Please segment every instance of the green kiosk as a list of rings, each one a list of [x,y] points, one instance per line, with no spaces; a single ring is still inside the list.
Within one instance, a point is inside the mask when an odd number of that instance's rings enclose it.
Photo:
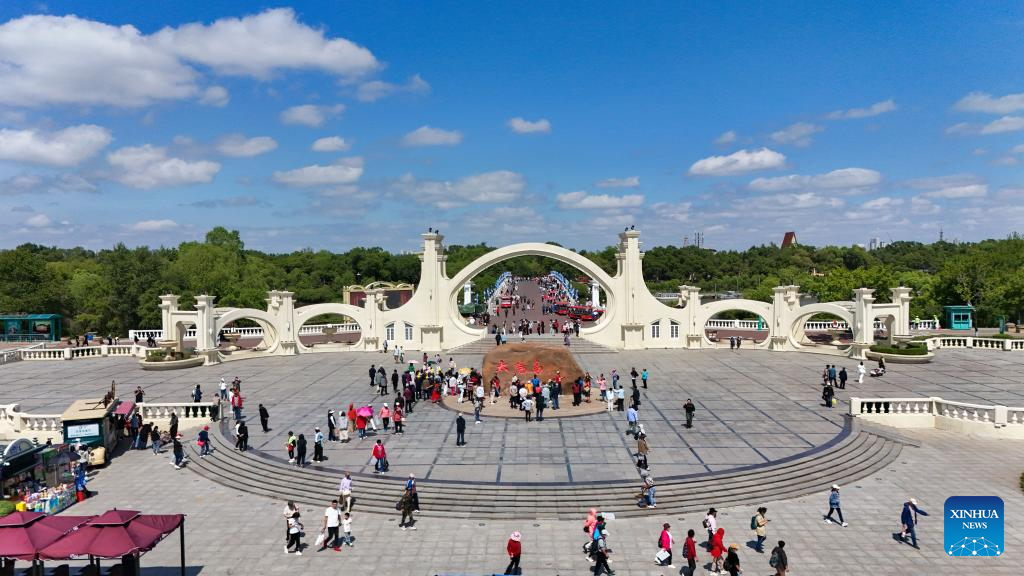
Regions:
[[[957,330],[970,330],[974,327],[972,322],[974,307],[969,305],[962,305],[944,306],[945,320],[945,326],[950,329]]]

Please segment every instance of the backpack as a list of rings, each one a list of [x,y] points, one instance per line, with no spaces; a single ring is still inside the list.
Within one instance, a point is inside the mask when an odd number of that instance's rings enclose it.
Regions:
[[[777,548],[772,551],[769,561],[769,566],[773,568],[777,568],[780,562],[780,559]]]
[[[702,527],[706,529],[709,527],[708,521],[706,517],[705,519],[702,520]]]
[[[755,515],[751,517],[751,524],[750,529],[755,530],[758,528],[757,515]]]

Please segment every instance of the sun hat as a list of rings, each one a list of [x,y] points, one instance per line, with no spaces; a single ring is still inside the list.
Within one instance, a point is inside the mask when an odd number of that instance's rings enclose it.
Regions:
[[[738,544],[734,543],[733,543],[729,545],[729,548],[730,550],[735,549],[739,549],[739,548]]]
[[[831,489],[835,490],[839,490],[840,489],[839,485],[835,484],[834,483],[831,487]]]
[[[917,502],[915,498],[911,498],[910,501],[911,504],[915,506],[917,505]]]
[[[521,534],[519,531],[515,531],[511,533],[510,539],[517,542],[521,541]]]

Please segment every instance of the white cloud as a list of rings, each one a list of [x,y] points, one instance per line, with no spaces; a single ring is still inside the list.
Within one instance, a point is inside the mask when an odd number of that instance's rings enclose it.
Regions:
[[[862,209],[871,210],[878,210],[894,208],[903,204],[903,200],[901,199],[882,196],[866,202],[861,205]]]
[[[29,227],[36,228],[44,228],[49,226],[52,224],[52,220],[46,214],[38,213],[31,216],[24,221],[24,224]]]
[[[940,212],[941,208],[936,204],[925,198],[915,196],[911,200],[911,213],[918,215],[936,214]]]
[[[341,152],[348,151],[351,147],[351,141],[350,141],[338,136],[319,138],[312,144],[311,149],[312,151],[321,152]]]
[[[124,185],[136,188],[145,189],[160,187],[176,186],[211,182],[222,166],[218,163],[204,160],[190,161],[168,156],[166,148],[157,147],[147,144],[142,146],[121,148],[107,155],[108,162],[115,170],[111,177]]]
[[[715,176],[730,175],[769,169],[778,169],[785,165],[785,155],[766,148],[750,150],[742,149],[728,156],[713,156],[699,160],[691,166],[688,173],[692,175]]]
[[[127,25],[117,27],[72,16],[61,17],[33,15],[8,21],[0,26],[0,103],[30,107],[61,104],[108,105],[132,107],[143,106],[156,101],[191,98],[198,93],[197,72],[173,55],[156,46],[133,26]]]
[[[955,199],[976,198],[987,196],[988,189],[987,185],[983,184],[968,184],[970,185],[949,186],[923,193],[919,196],[930,198]]]
[[[644,196],[639,194],[631,194],[620,196],[615,196],[606,194],[592,195],[585,191],[576,191],[557,195],[556,199],[560,208],[565,210],[578,209],[613,209],[632,208],[641,206],[644,201]]]
[[[359,180],[363,172],[363,160],[360,156],[350,158],[343,158],[331,165],[312,165],[287,171],[278,171],[273,173],[273,181],[283,185],[293,187],[306,187],[351,184]]]
[[[445,130],[425,125],[403,136],[401,143],[405,146],[413,147],[428,146],[437,146],[441,145],[450,146],[459,144],[462,140],[463,136],[461,132],[456,130]]]
[[[14,195],[32,193],[40,193],[61,192],[66,193],[97,192],[96,186],[78,174],[68,173],[51,175],[29,174],[17,175],[0,182],[0,195]]]
[[[600,181],[596,183],[596,186],[602,188],[635,188],[640,186],[640,180],[639,176],[632,176],[624,178],[611,178]]]
[[[1011,154],[1024,154],[1024,144],[1021,144],[1014,146],[1010,151]]]
[[[535,121],[526,120],[520,117],[515,117],[508,120],[507,125],[512,131],[518,134],[543,133],[550,133],[551,129],[551,123],[546,119],[542,118]]]
[[[223,86],[211,86],[204,91],[199,100],[200,104],[217,107],[224,107],[229,103],[230,99],[228,91]]]
[[[714,143],[718,145],[725,145],[730,144],[734,142],[739,138],[736,132],[732,130],[724,132],[715,139]]]
[[[380,65],[370,51],[344,38],[328,38],[323,28],[313,28],[298,21],[292,8],[278,8],[239,18],[222,18],[210,24],[192,23],[175,28],[165,28],[153,35],[153,45],[158,46],[167,53],[208,67],[221,74],[251,76],[265,80],[278,70],[317,70],[343,76],[358,76],[377,69]]]
[[[405,84],[396,84],[378,80],[361,83],[356,90],[356,98],[361,101],[366,102],[372,102],[399,93],[405,93],[419,95],[428,94],[431,90],[431,86],[418,74],[410,77]]]
[[[745,200],[742,206],[748,210],[770,212],[777,211],[800,210],[823,207],[837,208],[843,206],[844,202],[840,198],[832,197],[812,192],[802,192],[800,193],[792,193],[776,194],[751,198]]]
[[[753,180],[749,186],[753,191],[770,192],[807,189],[856,189],[874,186],[880,183],[882,179],[881,174],[874,170],[853,167],[835,170],[824,174],[812,175],[800,175],[796,174],[784,176],[767,178],[763,177]]]
[[[395,184],[396,190],[416,201],[431,204],[443,209],[478,203],[503,203],[516,201],[521,197],[525,187],[525,180],[521,174],[505,170],[501,170],[467,176],[455,181],[418,180],[410,174],[401,177]]]
[[[804,122],[798,122],[778,131],[774,132],[770,135],[770,139],[779,144],[793,144],[799,146],[808,146],[811,142],[811,136],[816,133],[825,130],[820,126]]]
[[[1024,93],[1009,94],[1001,97],[996,97],[984,92],[971,92],[959,100],[954,106],[955,110],[970,112],[978,112],[992,114],[1009,114],[1017,111],[1024,110]]]
[[[137,232],[162,232],[172,230],[178,228],[179,226],[174,220],[168,219],[161,219],[157,220],[147,220],[139,221],[130,226],[130,230]]]
[[[345,109],[344,104],[338,104],[330,106],[310,105],[308,104],[291,107],[281,112],[280,119],[284,124],[296,124],[305,125],[311,127],[319,127],[329,118],[341,114]]]
[[[94,125],[78,125],[54,132],[43,132],[30,129],[20,130],[0,129],[0,160],[40,164],[63,167],[74,166],[94,156],[111,142],[112,137],[108,129]]]
[[[265,136],[248,138],[241,134],[232,134],[221,139],[216,146],[218,151],[222,154],[233,157],[250,157],[260,155],[271,151],[277,148],[278,144],[273,138]]]
[[[854,108],[843,110],[837,110],[832,112],[827,115],[827,119],[858,119],[876,116],[897,110],[899,108],[893,99],[877,102],[866,108]]]
[[[1018,131],[1024,130],[1024,117],[1018,116],[1004,116],[985,125],[981,128],[980,133],[984,135]]]

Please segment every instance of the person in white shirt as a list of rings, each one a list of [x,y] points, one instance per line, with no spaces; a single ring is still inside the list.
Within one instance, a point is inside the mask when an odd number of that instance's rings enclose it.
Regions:
[[[863,379],[866,373],[866,369],[864,366],[863,361],[861,361],[858,366],[858,384],[863,384]]]
[[[341,523],[343,535],[343,540],[347,546],[353,546],[352,527],[352,523],[350,515],[347,511],[343,517]]]
[[[321,535],[323,538],[320,550],[323,550],[330,545],[337,552],[340,548],[339,533],[339,529],[341,522],[341,512],[338,506],[338,500],[332,500],[329,506],[325,509],[324,516],[321,528]]]
[[[225,378],[221,377],[219,387],[220,392],[220,396],[222,400],[228,400],[227,393],[227,386]]]

